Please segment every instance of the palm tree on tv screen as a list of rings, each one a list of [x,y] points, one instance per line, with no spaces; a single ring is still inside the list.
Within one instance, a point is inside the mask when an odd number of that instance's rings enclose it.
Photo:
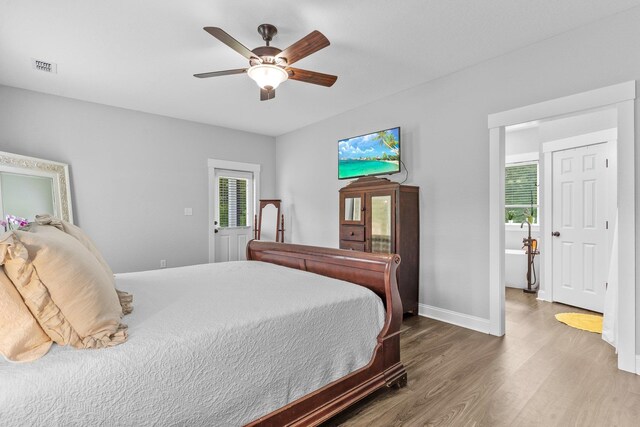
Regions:
[[[396,139],[392,132],[385,131],[381,132],[378,132],[376,136],[375,140],[379,142],[381,146],[385,146],[396,155],[400,154],[399,153],[399,147],[398,149],[399,143],[397,139]]]

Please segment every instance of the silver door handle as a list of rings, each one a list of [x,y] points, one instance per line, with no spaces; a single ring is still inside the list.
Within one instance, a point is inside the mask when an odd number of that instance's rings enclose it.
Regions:
[[[561,236],[560,235],[560,232],[558,231],[554,231],[553,233],[552,231],[552,236],[557,237]]]

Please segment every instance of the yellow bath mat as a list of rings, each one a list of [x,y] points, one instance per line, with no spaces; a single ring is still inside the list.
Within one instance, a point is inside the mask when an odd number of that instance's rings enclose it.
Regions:
[[[602,332],[603,317],[598,315],[585,314],[579,313],[560,313],[555,315],[555,318],[559,321],[577,329],[588,331],[601,334]]]

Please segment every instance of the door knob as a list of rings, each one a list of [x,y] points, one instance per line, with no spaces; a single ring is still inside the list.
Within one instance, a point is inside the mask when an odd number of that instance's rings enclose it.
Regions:
[[[553,233],[552,231],[552,236],[557,237],[561,236],[560,235],[560,232],[558,231],[554,231]]]

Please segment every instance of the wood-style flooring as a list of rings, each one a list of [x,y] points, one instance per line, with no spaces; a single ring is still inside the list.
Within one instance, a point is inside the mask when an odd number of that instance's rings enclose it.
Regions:
[[[514,289],[507,289],[506,314],[507,335],[499,338],[425,318],[416,316],[405,320],[401,341],[402,359],[408,373],[408,385],[402,389],[381,390],[325,424],[329,426],[622,426],[640,426],[640,376],[618,370],[615,351],[596,334],[571,328],[555,320],[554,315],[560,312],[585,312],[579,309],[560,304],[537,301],[534,296]]]

